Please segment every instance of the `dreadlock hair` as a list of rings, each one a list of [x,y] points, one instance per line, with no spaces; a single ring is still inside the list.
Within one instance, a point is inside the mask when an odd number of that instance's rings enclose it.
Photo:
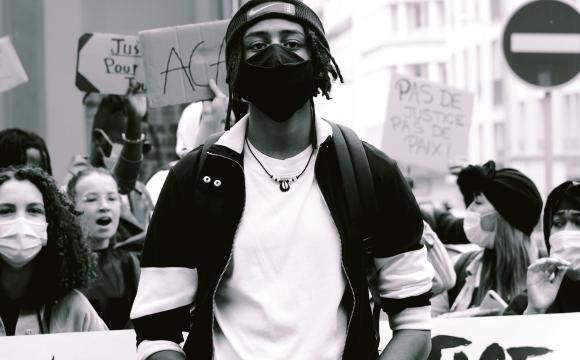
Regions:
[[[34,268],[30,285],[23,300],[27,304],[34,306],[49,305],[60,299],[74,289],[80,290],[86,288],[90,280],[94,277],[95,261],[88,244],[84,241],[81,229],[76,217],[78,213],[74,210],[74,206],[58,188],[52,177],[40,168],[24,166],[26,167],[11,167],[0,169],[0,187],[9,180],[30,181],[42,194],[47,225],[47,243],[33,260]]]
[[[307,43],[311,52],[311,59],[314,69],[314,74],[312,94],[313,98],[321,94],[327,99],[331,99],[330,94],[332,82],[339,79],[341,83],[345,83],[338,65],[328,49],[313,30],[308,29],[305,33]],[[232,48],[227,63],[227,81],[229,85],[229,98],[241,102],[241,98],[237,90],[238,86],[237,82],[240,64],[243,60],[243,47],[241,41],[237,41]],[[233,101],[229,101],[226,119],[226,131],[229,127]]]
[[[50,157],[44,140],[38,135],[32,132],[16,128],[11,128],[0,131],[0,168],[11,166],[26,165],[27,163],[27,156],[26,151],[31,148],[39,151],[41,158],[41,162],[40,167],[49,174],[52,174],[52,171]]]

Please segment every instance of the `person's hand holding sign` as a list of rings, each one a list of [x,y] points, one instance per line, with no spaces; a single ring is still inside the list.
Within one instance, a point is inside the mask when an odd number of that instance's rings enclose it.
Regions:
[[[196,139],[196,144],[202,144],[208,136],[220,131],[224,130],[229,99],[220,89],[217,85],[214,79],[209,79],[209,86],[215,96],[211,101],[209,100],[203,101],[203,107],[199,130]]]
[[[555,299],[567,270],[569,265],[566,261],[555,258],[542,258],[537,261],[528,267],[527,278],[528,305],[524,314],[543,314],[551,306]]]

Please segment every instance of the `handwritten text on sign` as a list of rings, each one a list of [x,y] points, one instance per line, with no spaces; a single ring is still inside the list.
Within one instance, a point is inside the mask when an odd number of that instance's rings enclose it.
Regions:
[[[0,92],[6,91],[28,81],[28,78],[12,43],[9,37],[8,36],[0,38]]]
[[[559,314],[465,318],[457,319],[437,319],[433,320],[432,339],[432,349],[428,360],[451,360],[458,359],[491,360],[552,360],[577,359],[579,351],[577,337],[580,320],[580,313]]]
[[[116,331],[83,332],[40,335],[12,336],[0,337],[0,359],[5,360],[105,360],[136,360],[136,338],[134,330],[120,330]]]
[[[395,75],[390,86],[390,92],[382,146],[384,151],[394,158],[405,163],[443,172],[447,171],[449,160],[457,156],[465,156],[467,152],[467,141],[473,103],[473,94],[422,79]]]
[[[210,78],[214,79],[223,92],[227,93],[225,57],[225,33],[228,21],[219,21],[143,31],[139,33],[144,52],[144,64],[149,103],[153,107],[178,104],[203,100],[212,99],[214,96],[208,84]]]
[[[79,49],[76,84],[79,89],[85,91],[98,92],[106,94],[126,94],[129,88],[132,87],[139,92],[145,92],[142,52],[140,46],[138,36],[106,34],[95,33],[82,35],[79,40]]]

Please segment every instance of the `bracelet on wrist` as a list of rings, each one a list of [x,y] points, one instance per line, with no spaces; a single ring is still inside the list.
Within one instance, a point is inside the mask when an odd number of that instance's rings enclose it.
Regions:
[[[118,157],[125,162],[127,163],[134,164],[138,164],[142,162],[144,158],[143,154],[142,156],[141,154],[140,159],[136,160],[132,160],[125,157],[121,155]]]
[[[145,139],[145,134],[143,133],[141,133],[141,135],[139,139],[128,139],[125,134],[126,133],[122,133],[122,140],[127,143],[136,144],[143,142]]]

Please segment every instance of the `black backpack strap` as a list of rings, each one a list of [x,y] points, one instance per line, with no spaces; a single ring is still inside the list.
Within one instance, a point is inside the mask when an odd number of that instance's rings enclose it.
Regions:
[[[362,242],[365,242],[370,239],[370,230],[372,226],[369,221],[373,217],[367,215],[378,212],[378,206],[376,198],[374,184],[371,171],[363,144],[354,131],[347,127],[330,122],[333,130],[333,140],[338,161],[339,169],[343,183],[349,215],[353,223],[356,227],[356,231],[360,233]],[[370,249],[366,245],[365,250]]]
[[[337,125],[345,139],[351,159],[358,191],[360,207],[362,211],[360,220],[362,227],[361,229],[363,237],[362,238],[363,242],[370,238],[373,224],[369,221],[375,217],[370,215],[378,213],[378,206],[372,174],[366,153],[362,142],[353,130],[341,125]]]
[[[333,130],[333,140],[347,204],[348,211],[355,234],[359,235],[361,240],[366,259],[372,260],[372,225],[371,220],[378,211],[378,206],[371,169],[362,142],[353,130],[347,127],[329,122]],[[378,294],[373,294],[373,322],[377,347],[380,340],[379,331],[379,321],[381,309]]]

